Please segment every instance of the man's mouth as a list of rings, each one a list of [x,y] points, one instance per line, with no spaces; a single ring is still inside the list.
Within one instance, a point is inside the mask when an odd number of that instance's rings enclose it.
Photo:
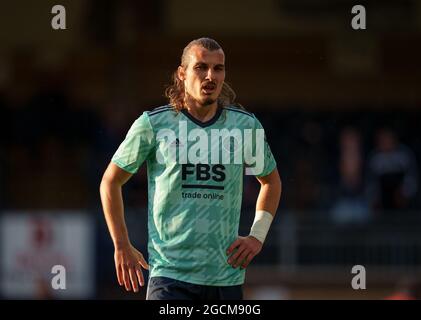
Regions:
[[[204,92],[206,94],[210,94],[214,92],[216,88],[216,84],[212,83],[209,83],[203,86],[202,87],[202,92]]]

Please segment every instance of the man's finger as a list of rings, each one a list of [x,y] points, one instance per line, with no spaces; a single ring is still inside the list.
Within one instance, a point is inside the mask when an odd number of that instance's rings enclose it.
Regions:
[[[131,289],[130,281],[130,277],[128,271],[126,267],[124,267],[122,268],[123,274],[123,278],[125,287],[127,291],[130,291]]]
[[[247,267],[252,260],[255,256],[254,254],[250,253],[245,260],[242,265],[241,268],[247,268]]]
[[[144,259],[143,255],[140,255],[139,259],[138,263],[139,261],[139,263],[144,269],[149,270],[149,266],[145,259]]]
[[[122,286],[124,282],[123,280],[123,276],[121,268],[122,267],[118,264],[116,264],[116,272],[119,285]]]
[[[244,246],[240,245],[240,246],[236,252],[230,257],[229,256],[228,263],[232,265],[234,265],[232,264],[236,261],[240,254],[242,254],[242,252],[247,248]]]
[[[239,246],[241,242],[240,241],[239,239],[236,239],[230,246],[227,250],[227,255],[230,255],[233,250],[238,246]]]
[[[140,268],[138,269],[136,269],[136,273],[138,281],[141,287],[142,286],[144,285],[144,281],[143,274]]]
[[[132,268],[128,268],[131,284],[134,292],[138,292],[138,285],[136,273],[134,269]]]
[[[250,249],[247,248],[242,251],[242,252],[238,257],[234,263],[234,268],[236,268],[242,264],[243,262],[251,252]]]

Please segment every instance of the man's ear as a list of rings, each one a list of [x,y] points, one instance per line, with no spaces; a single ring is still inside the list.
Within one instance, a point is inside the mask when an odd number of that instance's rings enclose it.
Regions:
[[[185,71],[183,67],[181,66],[179,66],[177,70],[177,74],[179,79],[183,81],[185,80]]]

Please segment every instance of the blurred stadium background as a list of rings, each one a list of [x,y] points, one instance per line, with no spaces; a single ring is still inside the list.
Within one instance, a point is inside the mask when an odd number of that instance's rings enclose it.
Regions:
[[[177,67],[182,49],[193,37],[210,36],[223,46],[227,59],[227,80],[236,90],[239,102],[258,116],[265,128],[283,180],[283,194],[280,208],[263,251],[247,271],[245,297],[249,299],[385,299],[417,285],[421,262],[421,203],[419,194],[421,95],[421,2],[414,0],[355,1],[347,0],[215,0],[207,4],[191,0],[112,0],[1,1],[0,13],[0,298],[20,298],[143,299],[145,291],[137,295],[126,293],[117,283],[114,270],[113,249],[101,210],[98,189],[102,173],[132,122],[144,111],[166,103],[163,92],[173,70]],[[127,221],[133,243],[146,254],[147,183],[143,169],[124,188]],[[259,185],[253,178],[245,177],[241,233],[249,232]],[[51,291],[51,266],[62,263],[67,269],[67,290]],[[363,3],[367,10],[367,30],[354,31],[351,27],[351,7]],[[56,3],[65,6],[67,30],[51,29],[51,9]],[[353,265],[366,266],[367,290],[352,290]]]

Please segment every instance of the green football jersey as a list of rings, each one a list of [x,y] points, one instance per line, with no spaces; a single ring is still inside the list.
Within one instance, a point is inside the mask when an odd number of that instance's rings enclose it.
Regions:
[[[168,105],[143,113],[133,124],[112,159],[115,164],[127,172],[135,173],[146,160],[148,179],[148,247],[150,271],[150,277],[163,276],[195,284],[221,286],[239,285],[244,283],[245,269],[234,268],[228,264],[226,251],[238,235],[242,198],[244,173],[259,176],[266,176],[275,169],[276,163],[266,140],[262,126],[254,115],[236,107],[219,108],[211,120],[204,122],[197,120],[186,111],[177,112]]]

